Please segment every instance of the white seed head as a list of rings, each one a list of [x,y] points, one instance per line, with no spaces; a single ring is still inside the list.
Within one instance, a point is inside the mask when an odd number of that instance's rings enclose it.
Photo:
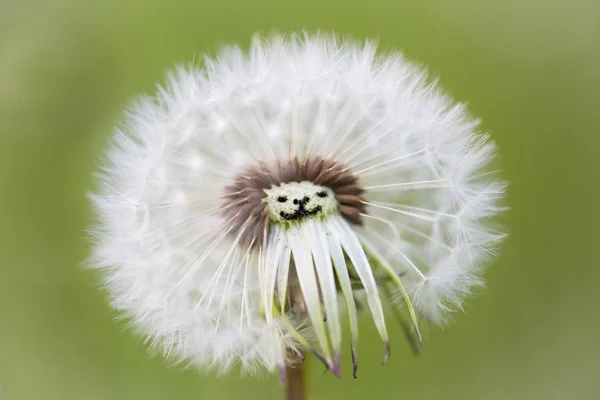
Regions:
[[[281,368],[308,350],[316,354],[334,373],[339,374],[343,333],[342,318],[348,319],[353,365],[356,374],[358,334],[356,295],[359,291],[389,355],[388,321],[395,321],[384,314],[385,302],[405,307],[409,338],[418,349],[421,341],[417,322],[443,323],[449,311],[462,307],[464,298],[482,283],[482,272],[504,235],[494,222],[505,187],[488,168],[496,148],[463,106],[442,92],[421,69],[398,54],[379,55],[373,42],[360,43],[327,35],[256,36],[247,52],[233,45],[201,65],[177,69],[155,96],[141,97],[114,134],[98,178],[100,188],[91,196],[98,221],[92,230],[94,245],[90,265],[101,270],[114,307],[130,319],[133,326],[164,354],[204,368],[225,371],[238,362],[247,370]]]

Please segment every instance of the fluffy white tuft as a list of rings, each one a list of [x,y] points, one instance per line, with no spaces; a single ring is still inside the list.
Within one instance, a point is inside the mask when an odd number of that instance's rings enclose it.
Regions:
[[[418,314],[432,322],[441,323],[449,309],[460,307],[465,296],[481,283],[481,271],[504,235],[492,225],[505,187],[485,171],[496,150],[486,135],[477,133],[478,122],[469,117],[463,104],[457,104],[428,81],[425,72],[398,54],[378,56],[375,42],[342,41],[331,35],[305,35],[286,37],[275,35],[268,38],[255,37],[248,53],[234,46],[205,61],[203,66],[180,67],[168,77],[168,85],[159,88],[156,97],[144,96],[130,110],[122,126],[114,132],[105,164],[98,176],[100,188],[92,197],[98,221],[93,230],[95,244],[91,264],[103,270],[106,284],[114,305],[162,352],[204,368],[226,369],[238,362],[249,369],[259,365],[273,370],[286,356],[281,349],[298,345],[278,322],[266,324],[261,308],[261,253],[238,246],[236,236],[224,230],[223,216],[220,212],[222,189],[250,163],[320,156],[340,161],[359,176],[367,208],[363,226],[355,229],[357,237],[369,243],[400,274]],[[350,234],[339,224],[328,230],[341,234],[340,244]],[[323,245],[306,236],[305,240],[320,251]]]

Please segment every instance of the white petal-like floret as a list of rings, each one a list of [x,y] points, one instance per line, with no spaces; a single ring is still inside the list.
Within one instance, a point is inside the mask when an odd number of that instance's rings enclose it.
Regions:
[[[286,277],[290,257],[295,258],[297,268],[310,268],[298,274],[307,305],[313,331],[318,343],[327,343],[326,331],[336,344],[341,343],[332,271],[347,262],[340,251],[349,257],[369,293],[369,303],[382,338],[386,334],[373,276],[359,243],[370,243],[373,249],[401,278],[419,318],[441,324],[451,309],[460,308],[466,295],[482,284],[482,272],[504,235],[494,222],[506,186],[488,172],[496,150],[488,136],[477,131],[478,121],[469,116],[464,105],[455,102],[427,78],[426,72],[399,54],[379,55],[375,42],[361,43],[328,35],[255,37],[248,52],[232,45],[198,66],[179,67],[169,75],[166,86],[158,89],[156,96],[143,96],[133,105],[114,134],[98,177],[99,189],[91,196],[98,221],[92,230],[94,245],[91,266],[101,269],[114,307],[124,314],[158,351],[204,368],[226,369],[239,362],[248,370],[258,366],[274,370],[287,356],[284,349],[300,351],[301,343],[265,304],[277,296],[272,286]],[[359,177],[366,209],[363,226],[351,225],[337,215],[321,223],[314,221],[285,230],[271,230],[266,252],[239,245],[239,238],[221,213],[223,189],[250,164],[293,159],[321,157],[339,161]],[[316,318],[322,301],[334,322]],[[269,273],[269,256],[279,266]],[[274,248],[280,236],[288,244]],[[337,354],[324,354],[329,364]],[[287,255],[288,264],[283,267],[282,258]]]

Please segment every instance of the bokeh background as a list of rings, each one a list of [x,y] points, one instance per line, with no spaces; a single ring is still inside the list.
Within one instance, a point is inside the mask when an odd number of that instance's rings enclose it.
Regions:
[[[390,364],[380,367],[381,346],[367,315],[362,321],[360,379],[353,381],[347,367],[342,382],[325,373],[315,362],[310,370],[312,399],[583,399],[600,399],[600,266],[598,260],[600,213],[600,2],[596,0],[301,0],[87,0],[0,0],[0,400],[279,399],[280,387],[276,377],[240,378],[238,371],[220,378],[170,366],[159,357],[149,357],[141,341],[116,320],[98,287],[96,275],[79,267],[89,249],[83,232],[91,217],[84,192],[91,187],[93,167],[119,114],[137,92],[151,91],[169,66],[231,42],[247,44],[253,31],[331,29],[358,37],[379,37],[384,49],[402,48],[406,55],[425,64],[458,99],[469,101],[471,111],[480,117],[499,145],[505,176],[510,182],[508,202],[512,210],[504,220],[511,233],[496,264],[489,271],[487,293],[470,301],[465,314],[455,314],[454,323],[444,329],[426,327],[423,355],[413,358],[397,327],[392,327],[392,337],[398,337]]]

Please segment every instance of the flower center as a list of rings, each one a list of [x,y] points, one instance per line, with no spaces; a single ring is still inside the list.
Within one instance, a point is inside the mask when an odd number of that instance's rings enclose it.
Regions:
[[[296,158],[283,162],[272,164],[261,163],[250,165],[233,179],[231,185],[226,186],[222,195],[222,203],[220,209],[227,230],[241,246],[262,246],[273,224],[289,226],[302,220],[318,218],[326,218],[337,212],[350,223],[358,225],[362,224],[362,215],[365,211],[365,205],[362,197],[364,190],[358,183],[358,176],[345,166],[335,161],[320,157],[301,160]]]
[[[338,204],[333,191],[329,188],[317,185],[309,181],[304,181],[300,182],[290,182],[265,190],[267,197],[262,201],[268,203],[265,211],[272,223],[289,224],[308,218],[321,218],[329,216],[337,210]]]

